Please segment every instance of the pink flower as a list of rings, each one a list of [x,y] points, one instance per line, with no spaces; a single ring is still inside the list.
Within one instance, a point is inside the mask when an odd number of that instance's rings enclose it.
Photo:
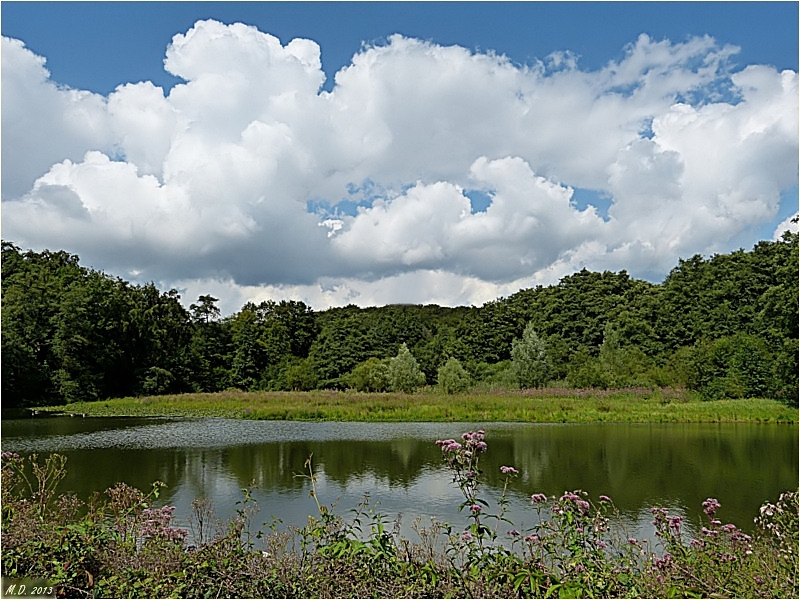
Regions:
[[[709,498],[702,503],[703,508],[705,513],[709,518],[713,518],[717,511],[722,505],[715,498]]]
[[[503,474],[518,474],[519,472],[518,470],[511,466],[501,466],[500,469]]]
[[[545,494],[541,493],[536,493],[531,496],[531,501],[535,503],[542,503],[546,502],[547,498]]]

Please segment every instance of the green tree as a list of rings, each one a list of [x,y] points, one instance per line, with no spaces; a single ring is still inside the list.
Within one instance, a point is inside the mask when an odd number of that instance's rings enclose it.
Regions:
[[[470,379],[469,375],[463,367],[458,359],[454,357],[450,357],[445,364],[441,366],[438,370],[437,382],[440,388],[447,394],[452,394],[466,391],[470,386]]]
[[[413,392],[415,388],[424,385],[426,381],[424,373],[420,369],[416,360],[411,353],[405,343],[402,343],[396,356],[391,359],[389,363],[389,377],[390,389],[407,393]]]
[[[203,295],[198,298],[198,303],[190,305],[192,333],[188,351],[191,368],[189,376],[191,386],[195,391],[214,392],[225,389],[231,384],[232,356],[234,352],[232,346],[232,319],[219,320],[220,310],[216,305],[218,299],[208,295]]]
[[[550,371],[550,367],[545,344],[536,331],[533,323],[529,323],[525,328],[522,338],[513,340],[511,350],[512,366],[518,385],[522,388],[542,387],[547,384]]]
[[[315,389],[318,384],[318,377],[312,363],[308,358],[300,359],[293,357],[284,368],[283,373],[283,378],[285,381],[285,388],[294,391],[309,391]]]
[[[269,304],[263,303],[258,306],[249,301],[235,317],[232,323],[232,336],[233,356],[231,376],[233,384],[239,388],[251,390],[269,387],[270,368],[280,364],[291,355],[291,341],[284,323],[274,317]]]
[[[389,360],[372,357],[356,366],[346,378],[347,384],[358,391],[365,392],[383,392],[389,390]]]

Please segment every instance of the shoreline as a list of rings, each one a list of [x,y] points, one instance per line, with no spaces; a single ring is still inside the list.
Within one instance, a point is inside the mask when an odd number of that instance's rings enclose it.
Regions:
[[[520,422],[543,423],[769,423],[798,424],[798,409],[775,400],[757,399],[701,401],[680,390],[668,389],[577,390],[546,388],[537,390],[488,390],[449,395],[428,390],[412,394],[392,393],[365,393],[350,391],[273,392],[249,392],[231,391],[112,399],[57,406],[43,406],[30,408],[39,415],[58,413],[89,417],[158,416],[179,417],[217,417],[259,420],[380,422]]]

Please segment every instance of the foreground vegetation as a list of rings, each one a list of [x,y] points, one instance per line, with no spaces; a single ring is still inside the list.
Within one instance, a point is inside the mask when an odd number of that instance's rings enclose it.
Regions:
[[[707,400],[756,397],[777,399],[798,406],[798,235],[787,232],[781,240],[760,242],[750,251],[681,260],[660,285],[632,278],[625,271],[600,273],[583,270],[563,278],[558,284],[527,289],[477,307],[397,305],[363,308],[352,306],[315,311],[300,301],[247,303],[233,315],[221,315],[217,298],[203,294],[186,309],[177,291],[160,292],[153,284],[138,285],[80,266],[78,257],[63,251],[24,251],[11,243],[2,243],[2,395],[4,408],[189,392],[318,390],[409,391],[428,385],[452,394],[477,387],[530,388],[556,385],[569,388],[685,388]]]
[[[255,530],[256,507],[248,488],[229,523],[220,523],[209,500],[194,500],[187,528],[176,525],[173,507],[157,504],[161,483],[156,482],[148,495],[121,482],[85,503],[73,496],[56,494],[57,483],[65,474],[65,457],[53,454],[44,460],[2,454],[2,572],[6,597],[37,589],[39,596],[140,598],[185,597],[269,598],[318,597],[646,597],[704,597],[793,598],[798,596],[798,493],[793,490],[762,506],[751,530],[718,520],[719,503],[711,497],[702,504],[704,524],[696,529],[684,518],[659,507],[652,507],[654,535],[646,540],[628,536],[610,497],[592,498],[580,490],[549,498],[539,492],[531,495],[531,508],[538,516],[537,524],[522,532],[503,516],[508,505],[505,489],[493,505],[482,497],[481,457],[488,447],[482,431],[464,433],[459,440],[438,440],[442,455],[463,498],[464,525],[415,521],[412,539],[399,536],[398,529],[365,500],[344,518],[317,497],[312,459],[307,460],[305,476],[317,511],[303,528],[282,529],[276,521]],[[506,483],[521,474],[512,466],[501,466]]]
[[[773,400],[756,399],[705,401],[683,390],[665,389],[582,390],[568,389],[490,390],[450,395],[436,391],[418,392],[414,394],[322,391],[302,392],[251,392],[229,391],[210,394],[189,394],[115,399],[98,402],[80,402],[67,406],[69,413],[91,416],[169,416],[241,418],[262,420],[397,422],[640,422],[662,423],[718,422],[798,423],[798,409]],[[40,408],[44,411],[63,411],[63,406]]]

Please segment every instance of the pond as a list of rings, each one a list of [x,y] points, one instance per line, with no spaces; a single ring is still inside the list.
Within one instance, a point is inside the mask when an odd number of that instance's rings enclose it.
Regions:
[[[529,495],[536,493],[555,495],[578,489],[586,490],[594,501],[602,494],[613,498],[631,534],[641,538],[652,533],[650,507],[663,506],[701,525],[702,501],[713,496],[723,504],[718,517],[748,530],[763,501],[776,499],[782,491],[798,488],[798,426],[790,425],[728,424],[678,424],[348,423],[151,418],[87,418],[63,416],[2,420],[2,450],[24,454],[57,452],[68,456],[68,474],[60,487],[83,498],[123,481],[147,491],[157,479],[167,484],[159,500],[176,506],[176,515],[185,525],[192,499],[211,498],[220,517],[227,520],[243,497],[242,489],[254,484],[253,495],[259,506],[254,529],[279,517],[284,526],[301,526],[317,511],[303,465],[312,455],[319,499],[345,517],[368,494],[373,507],[392,521],[400,514],[402,533],[407,534],[415,518],[437,517],[459,528],[467,523],[467,514],[457,511],[462,498],[444,464],[434,440],[458,436],[466,430],[484,428],[489,451],[481,459],[487,484],[482,495],[494,508],[503,486],[500,465],[515,466],[521,474],[509,487],[510,517],[519,531],[535,523]]]

